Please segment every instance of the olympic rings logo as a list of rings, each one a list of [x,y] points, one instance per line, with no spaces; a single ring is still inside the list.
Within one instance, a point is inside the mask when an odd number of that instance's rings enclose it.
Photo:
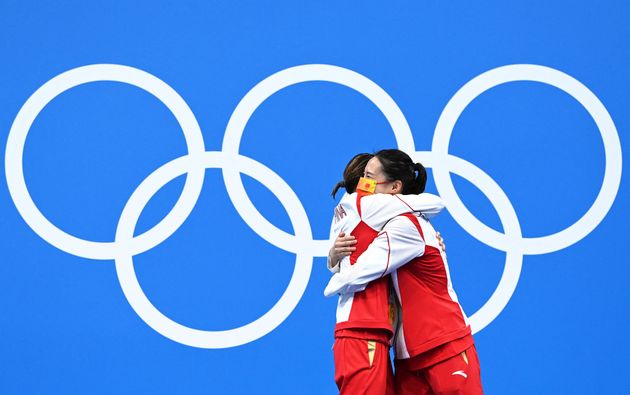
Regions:
[[[436,185],[454,219],[472,236],[489,246],[506,252],[505,267],[497,288],[486,303],[469,318],[474,332],[478,332],[492,322],[508,303],[518,283],[524,254],[543,254],[557,251],[576,243],[591,232],[603,219],[613,204],[620,184],[622,164],[620,140],[614,123],[603,104],[587,87],[569,75],[548,67],[524,64],[507,65],[484,72],[464,85],[448,102],[437,123],[431,151],[416,151],[412,133],[404,115],[393,99],[378,85],[359,73],[333,65],[311,64],[293,67],[275,73],[254,86],[238,104],[227,125],[221,151],[206,151],[200,127],[192,111],[180,95],[162,80],[142,70],[122,65],[98,64],[71,69],[53,78],[40,87],[24,104],[15,118],[8,137],[5,158],[6,179],[12,199],[23,219],[44,240],[67,253],[96,260],[113,260],[123,292],[132,307],[144,322],[163,336],[186,345],[203,348],[227,348],[245,344],[264,336],[281,324],[291,313],[301,299],[310,277],[313,258],[327,256],[330,240],[313,240],[311,227],[303,205],[291,187],[277,174],[259,162],[239,154],[240,143],[245,126],[256,109],[273,94],[291,85],[312,81],[324,81],[346,86],[365,96],[383,113],[392,128],[399,148],[427,167],[432,167]],[[168,162],[148,176],[131,195],[120,216],[113,242],[97,242],[78,238],[63,231],[47,220],[29,195],[23,172],[23,150],[30,127],[43,108],[58,95],[76,86],[97,81],[116,81],[136,86],[155,96],[172,112],[182,129],[189,154]],[[453,128],[462,112],[476,97],[495,86],[514,81],[533,81],[555,86],[579,101],[596,122],[604,142],[606,165],[601,190],[589,210],[574,224],[555,234],[533,238],[523,237],[517,215],[508,197],[493,179],[472,163],[447,153]],[[148,299],[140,286],[134,270],[133,257],[162,243],[179,228],[191,212],[200,194],[206,168],[221,168],[228,194],[237,211],[254,231],[274,246],[296,254],[295,268],[287,289],[271,309],[253,322],[237,328],[219,331],[205,331],[184,326],[163,315]],[[186,181],[181,195],[169,213],[154,227],[142,234],[133,236],[140,214],[153,195],[173,179],[186,173]],[[287,211],[295,234],[289,234],[270,223],[257,209],[248,197],[241,179],[242,172],[262,183],[276,196]],[[481,222],[466,208],[454,189],[449,173],[454,173],[468,180],[487,196],[497,212],[505,233],[500,233]]]

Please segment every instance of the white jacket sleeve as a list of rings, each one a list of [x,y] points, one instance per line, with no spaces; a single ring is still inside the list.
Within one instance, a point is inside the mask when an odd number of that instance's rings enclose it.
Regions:
[[[325,296],[329,296],[339,293],[352,293],[364,290],[369,282],[380,278],[392,272],[415,258],[424,254],[425,242],[410,219],[404,216],[398,216],[386,224],[384,228],[366,250],[351,267],[333,275],[324,292]]]
[[[412,212],[420,212],[428,218],[433,217],[443,210],[444,206],[443,200],[439,197],[435,195],[427,193],[423,193],[418,195],[405,195],[375,194],[362,197],[360,201],[361,207],[361,219],[368,225],[374,229],[381,230],[389,220],[401,214]]]
[[[327,267],[330,272],[334,274],[340,272],[340,268],[341,264],[340,263],[341,261],[336,262],[332,262],[332,261],[329,254],[327,258]]]

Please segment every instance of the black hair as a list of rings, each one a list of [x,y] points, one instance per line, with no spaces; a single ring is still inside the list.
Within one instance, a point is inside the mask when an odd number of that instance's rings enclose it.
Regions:
[[[422,164],[413,162],[411,158],[404,152],[397,149],[383,149],[373,155],[378,158],[381,164],[383,173],[389,181],[401,180],[402,184],[402,194],[419,194],[425,191],[427,176],[426,170]]]
[[[343,175],[343,180],[338,182],[333,189],[331,194],[333,199],[340,188],[345,188],[348,193],[354,193],[358,184],[360,177],[363,177],[365,167],[367,163],[374,155],[367,153],[361,153],[356,155],[349,161],[344,170]]]

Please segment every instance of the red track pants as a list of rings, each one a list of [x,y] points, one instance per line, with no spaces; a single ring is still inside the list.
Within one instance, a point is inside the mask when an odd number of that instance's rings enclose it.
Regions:
[[[396,362],[395,390],[397,395],[479,395],[483,394],[481,383],[479,361],[474,344],[464,352],[438,363],[416,371],[407,370]]]
[[[335,381],[341,395],[394,395],[394,379],[389,354],[389,346],[380,342],[347,337],[335,338],[334,349],[335,371]]]

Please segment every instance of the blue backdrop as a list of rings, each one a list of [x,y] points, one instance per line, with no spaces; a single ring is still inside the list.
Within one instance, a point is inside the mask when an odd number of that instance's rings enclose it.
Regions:
[[[445,196],[450,208],[433,221],[446,240],[454,286],[468,315],[477,313],[500,285],[507,255],[512,255],[497,307],[490,308],[486,326],[475,334],[487,394],[629,394],[626,368],[630,348],[625,330],[630,320],[629,258],[625,255],[630,208],[627,177],[619,179],[630,120],[628,105],[630,82],[630,5],[621,1],[441,2],[201,2],[43,2],[3,0],[0,4],[0,136],[7,178],[0,185],[0,304],[0,394],[148,393],[153,394],[334,394],[332,351],[335,300],[322,297],[329,276],[322,253],[335,201],[328,196],[348,159],[358,152],[398,146],[445,174],[463,163],[446,157],[444,130],[437,122],[460,88],[484,73],[497,85],[500,79],[513,81],[477,92],[456,120],[447,150],[496,182],[493,189],[463,170],[450,176],[463,205],[448,192],[448,179],[430,177],[428,190]],[[174,207],[184,188],[187,203],[195,203],[195,186],[203,186],[190,215],[174,213],[175,225],[127,254],[121,229],[119,244],[81,244],[75,240],[53,241],[51,228],[34,231],[43,221],[72,236],[95,242],[114,242],[121,217],[121,212],[136,189],[153,171],[188,152],[181,124],[165,102],[133,83],[102,81],[79,84],[80,71],[94,71],[85,80],[137,77],[171,98],[177,108],[190,116],[184,123],[194,152],[236,150],[257,163],[241,164],[234,154],[209,154],[204,180],[198,163],[172,172],[141,213],[135,235],[150,231]],[[309,64],[327,64],[304,69],[303,78],[319,80],[288,85],[254,108],[240,139],[226,134],[226,126],[238,104],[261,80],[289,68]],[[128,275],[132,254],[137,279],[147,299],[167,318],[199,333],[161,322],[145,305],[132,307],[118,277]],[[391,99],[404,118],[389,122],[381,106],[356,89],[315,76],[319,70],[352,79],[380,99]],[[24,103],[51,79],[78,66],[120,64],[77,70],[65,75],[69,85],[44,99],[33,96],[43,109],[38,114]],[[250,212],[233,173],[230,198],[220,167],[251,173],[241,176],[248,196],[270,226]],[[222,332],[246,326],[264,315],[271,321],[248,332]],[[43,216],[36,220],[21,212],[31,198]],[[289,287],[292,291],[276,315],[266,315]],[[586,218],[592,222],[569,229],[597,202],[598,209]],[[30,197],[16,193],[22,173]],[[456,208],[464,206],[495,233]],[[564,232],[568,239],[530,239]],[[23,147],[10,141],[28,130]],[[184,168],[194,169],[185,187]],[[35,119],[30,127],[20,116]]]

